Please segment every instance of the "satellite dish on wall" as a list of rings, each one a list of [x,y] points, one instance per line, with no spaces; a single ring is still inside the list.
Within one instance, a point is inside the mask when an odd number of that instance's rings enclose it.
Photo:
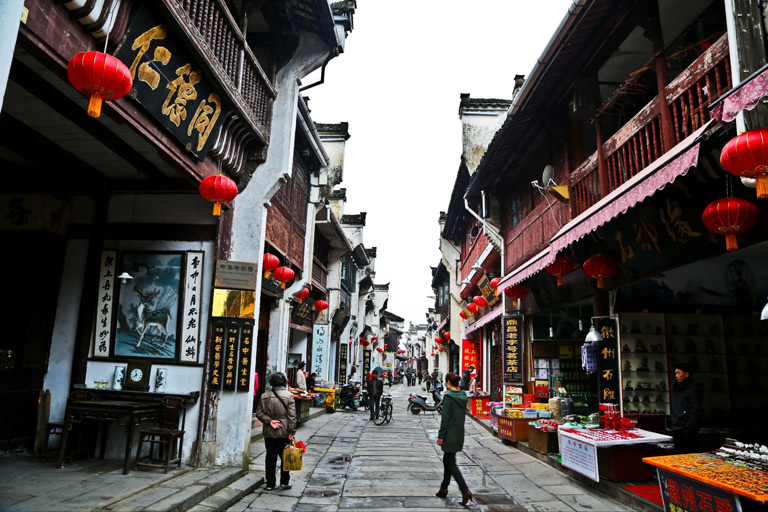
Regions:
[[[542,173],[542,181],[541,179],[542,186],[547,187],[551,185],[557,185],[554,181],[554,168],[551,164],[547,164]]]

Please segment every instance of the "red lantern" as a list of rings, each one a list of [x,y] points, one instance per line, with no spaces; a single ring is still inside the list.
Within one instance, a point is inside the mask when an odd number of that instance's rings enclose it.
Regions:
[[[466,308],[470,313],[474,314],[478,313],[479,310],[478,305],[473,302],[467,305]]]
[[[584,272],[591,278],[597,278],[597,288],[600,289],[604,288],[604,279],[612,276],[615,272],[617,268],[617,263],[609,256],[599,254],[586,260],[583,265]]]
[[[384,351],[382,347],[377,347],[377,349],[376,349],[379,353],[383,353],[383,351]]]
[[[263,258],[264,278],[268,279],[273,271],[280,266],[280,262],[277,256],[270,254],[265,254]]]
[[[507,297],[513,298],[513,306],[516,307],[519,305],[519,300],[527,294],[528,290],[526,285],[522,284],[518,284],[504,289],[504,292]]]
[[[500,282],[501,282],[501,278],[500,277],[496,277],[496,278],[491,279],[489,285],[495,290],[497,289]]]
[[[288,267],[282,266],[284,267],[278,267],[274,272],[274,277],[277,281],[281,282],[281,289],[285,289],[286,283],[294,279],[295,275],[294,271]]]
[[[460,318],[461,316],[462,322],[467,319],[467,315],[466,314],[462,309],[459,313]]]
[[[702,219],[706,228],[716,234],[725,235],[727,252],[738,249],[737,240],[737,235],[752,230],[759,219],[759,210],[754,204],[746,200],[738,198],[723,198],[710,203],[703,212]]]
[[[130,91],[132,84],[131,72],[128,67],[115,57],[104,53],[93,51],[77,53],[68,63],[67,74],[69,80],[75,89],[85,96],[89,98],[88,115],[93,118],[98,118],[101,112],[102,102],[116,100],[124,96]]]
[[[435,355],[435,354],[433,351],[431,354],[431,357],[434,357]]]
[[[327,302],[323,300],[317,300],[314,305],[314,307],[317,311],[321,311],[326,310],[329,306],[328,302]]]
[[[444,351],[443,347],[441,347],[438,349],[440,353],[443,353]]]
[[[756,179],[757,198],[768,198],[768,127],[745,132],[730,140],[724,147],[721,153],[721,164],[728,172],[737,176]]]
[[[442,337],[438,336],[439,337],[435,337],[435,342],[438,344],[440,344],[444,342],[444,339]]]
[[[366,347],[371,343],[364,337],[360,337],[360,341],[359,342],[361,346]]]
[[[443,334],[444,338],[448,340],[449,338],[450,340],[450,333],[449,331],[445,331]]]
[[[302,299],[307,297],[308,296],[310,292],[308,288],[304,287],[302,290],[294,294],[294,298],[295,296],[298,300],[299,305],[300,304],[302,303]]]
[[[558,255],[553,263],[545,267],[545,270],[550,274],[557,277],[557,286],[562,286],[564,283],[564,275],[566,275],[572,271],[574,266],[574,262],[570,257],[563,255]]]
[[[199,187],[199,192],[204,199],[214,203],[213,216],[219,216],[221,211],[221,204],[231,202],[237,196],[238,192],[237,186],[233,180],[223,175],[211,175],[202,180]]]
[[[481,296],[474,296],[473,301],[479,308],[483,308],[487,306],[487,301]]]

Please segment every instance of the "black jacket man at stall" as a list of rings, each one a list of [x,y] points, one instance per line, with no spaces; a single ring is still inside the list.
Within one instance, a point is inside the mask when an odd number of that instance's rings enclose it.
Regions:
[[[675,367],[675,377],[678,383],[674,398],[674,402],[671,417],[671,427],[675,450],[678,454],[700,452],[699,431],[701,422],[703,399],[703,391],[701,385],[692,381],[692,368],[687,364],[680,363]]]

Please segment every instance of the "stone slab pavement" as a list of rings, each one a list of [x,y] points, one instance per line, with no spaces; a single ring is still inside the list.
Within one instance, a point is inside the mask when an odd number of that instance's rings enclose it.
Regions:
[[[425,511],[461,509],[461,495],[455,482],[451,482],[447,500],[435,497],[443,476],[442,451],[436,444],[440,415],[430,413],[414,415],[406,411],[408,394],[418,389],[400,384],[384,390],[393,396],[394,414],[392,423],[377,426],[368,421],[368,411],[339,411],[316,418],[299,429],[297,439],[305,441],[308,450],[303,459],[303,471],[291,473],[292,489],[267,491],[262,486],[227,509],[233,512],[252,511],[302,511],[391,510]],[[465,420],[465,449],[456,459],[474,497],[468,509],[487,511],[533,512],[570,511],[610,512],[629,510],[626,505],[583,485],[552,467],[503,443],[469,418]],[[264,443],[260,440],[251,444],[251,471],[264,471]]]

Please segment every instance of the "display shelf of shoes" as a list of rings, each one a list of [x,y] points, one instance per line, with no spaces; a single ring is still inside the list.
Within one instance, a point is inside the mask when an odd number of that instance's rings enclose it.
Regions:
[[[702,386],[704,394],[703,418],[715,418],[731,414],[729,382],[729,362],[726,355],[724,320],[722,315],[706,314],[668,314],[666,317],[668,333],[669,368],[672,373],[678,364],[686,363],[692,367],[694,380]]]
[[[624,415],[632,416],[661,416],[669,414],[669,374],[668,370],[664,315],[659,313],[625,313],[620,315],[620,336],[619,340],[622,383],[622,402]]]

